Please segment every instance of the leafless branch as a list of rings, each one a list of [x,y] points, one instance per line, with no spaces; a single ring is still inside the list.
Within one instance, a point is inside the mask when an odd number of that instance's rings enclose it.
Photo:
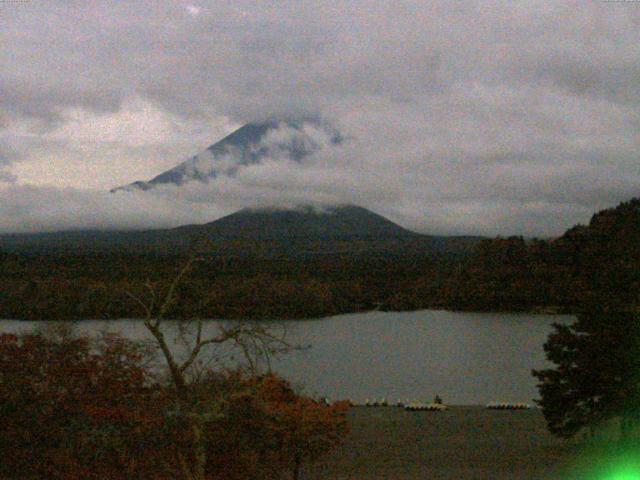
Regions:
[[[241,323],[223,324],[219,325],[217,334],[210,336],[205,335],[203,319],[197,318],[189,322],[179,322],[180,337],[187,350],[187,355],[185,361],[179,362],[166,340],[162,323],[166,315],[176,300],[176,291],[196,263],[203,258],[193,253],[172,280],[165,292],[161,294],[160,285],[154,285],[149,279],[145,284],[148,298],[143,298],[130,292],[125,293],[141,307],[145,313],[144,324],[154,338],[165,359],[174,384],[181,394],[186,391],[187,383],[186,375],[200,357],[205,347],[229,343],[239,349],[252,372],[255,372],[261,359],[265,359],[269,370],[271,369],[271,356],[276,353],[286,352],[292,348],[284,339],[284,335],[279,336],[263,325],[258,323],[251,324]],[[191,330],[195,337],[187,338],[187,326],[195,324],[195,333]]]
[[[128,291],[125,291],[125,294],[130,298],[135,301],[138,305],[142,307],[145,313],[145,320],[151,318],[152,316],[152,312],[148,305],[137,296],[132,293]]]

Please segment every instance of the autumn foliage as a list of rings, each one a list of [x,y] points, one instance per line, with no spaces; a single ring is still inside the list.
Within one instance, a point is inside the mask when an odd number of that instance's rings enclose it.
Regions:
[[[104,336],[96,343],[84,338],[53,339],[42,335],[26,335],[19,337],[7,334],[0,336],[0,445],[3,450],[0,466],[0,478],[130,478],[150,470],[149,458],[156,446],[148,440],[162,420],[157,409],[146,408],[150,404],[157,404],[158,390],[146,385],[147,372],[141,365],[145,353],[141,347],[115,336]]]
[[[282,473],[291,472],[291,477],[296,478],[302,465],[316,460],[341,442],[348,432],[348,426],[345,416],[348,406],[348,402],[339,402],[329,405],[295,393],[288,382],[273,374],[259,377],[245,377],[238,371],[213,380],[221,391],[227,391],[222,421],[212,422],[206,434],[216,440],[209,444],[209,472],[214,478],[225,479],[268,478],[279,478]]]
[[[157,381],[145,364],[150,352],[142,346],[114,335],[105,335],[97,340],[67,336],[32,334],[19,336],[3,334],[0,340],[0,478],[23,479],[185,479],[182,462],[192,461],[195,442],[202,442],[206,448],[206,479],[290,478],[303,464],[329,451],[346,433],[345,404],[326,405],[296,394],[286,381],[274,375],[255,377],[239,371],[210,374],[188,388],[188,401],[178,399],[173,386]],[[203,428],[201,439],[194,439],[185,419],[198,417]]]

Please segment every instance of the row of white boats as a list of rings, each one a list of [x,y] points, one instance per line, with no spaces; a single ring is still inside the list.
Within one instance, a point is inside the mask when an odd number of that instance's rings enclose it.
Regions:
[[[408,411],[443,411],[447,409],[447,406],[439,402],[429,403],[425,403],[413,401],[403,401],[399,400],[393,405],[397,407],[402,408]],[[385,398],[377,399],[372,400],[366,399],[364,405],[367,407],[385,407],[390,405]]]
[[[398,400],[393,406],[403,408],[408,411],[445,411],[448,407],[444,404],[439,402],[427,403],[412,401],[404,401]],[[532,408],[531,404],[523,403],[495,402],[490,402],[485,407],[492,410],[528,410]],[[366,399],[364,405],[366,407],[386,407],[391,405],[385,398],[380,399]]]
[[[495,402],[491,402],[485,406],[487,409],[504,410],[528,410],[532,408],[531,404],[523,403],[513,403]]]

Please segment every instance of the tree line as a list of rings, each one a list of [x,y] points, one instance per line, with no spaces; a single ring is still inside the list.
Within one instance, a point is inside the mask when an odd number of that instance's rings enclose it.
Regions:
[[[480,311],[531,311],[576,313],[587,303],[616,301],[618,309],[633,303],[640,284],[640,229],[639,198],[595,214],[588,225],[574,227],[557,239],[545,240],[512,237],[483,240],[470,255],[441,255],[399,250],[361,253],[340,253],[304,256],[262,255],[254,248],[248,252],[210,249],[177,293],[183,299],[172,307],[171,315],[176,318],[305,318],[376,309],[407,310],[434,308]],[[92,252],[69,251],[49,254],[0,253],[0,318],[30,319],[34,320],[100,318],[109,319],[139,317],[144,314],[124,295],[126,291],[142,292],[148,280],[160,286],[186,260],[186,255],[131,253],[126,251]]]

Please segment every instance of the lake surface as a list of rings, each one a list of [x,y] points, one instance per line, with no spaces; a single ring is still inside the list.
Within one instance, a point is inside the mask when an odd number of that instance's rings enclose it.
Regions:
[[[311,347],[274,358],[272,362],[273,369],[289,379],[308,394],[336,399],[349,398],[357,402],[367,399],[384,397],[393,402],[402,399],[429,401],[438,393],[449,404],[482,404],[493,401],[531,402],[537,396],[536,379],[531,376],[531,369],[546,367],[543,345],[555,322],[570,323],[573,317],[549,315],[456,313],[443,311],[417,311],[413,312],[374,312],[344,315],[315,320],[270,322],[276,331],[284,328],[289,343]],[[93,334],[103,330],[118,332],[132,339],[151,339],[141,321],[134,320],[74,322],[80,332]],[[0,320],[0,332],[15,332],[35,329],[42,323]],[[206,329],[215,329],[220,322],[208,321]],[[237,361],[226,354],[226,362]]]

